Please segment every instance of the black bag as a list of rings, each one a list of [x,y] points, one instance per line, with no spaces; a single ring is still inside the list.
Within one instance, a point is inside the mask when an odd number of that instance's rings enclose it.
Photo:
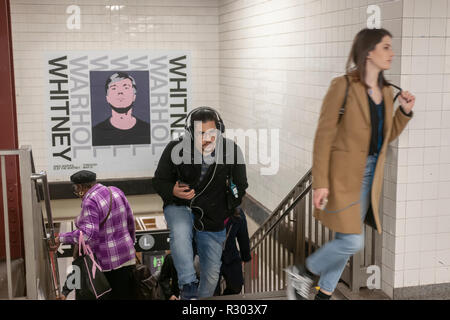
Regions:
[[[79,255],[72,263],[73,266],[77,266],[79,269],[80,283],[80,287],[76,289],[76,300],[95,300],[107,298],[112,289],[111,288],[106,277],[103,273],[101,268],[97,263],[93,254],[89,246],[85,244],[82,232],[80,232],[79,243]]]
[[[137,300],[164,300],[164,295],[161,287],[159,284],[157,275],[151,275],[150,269],[144,264],[140,263],[139,259],[136,257],[137,262],[134,270],[135,288],[136,292],[135,295]]]

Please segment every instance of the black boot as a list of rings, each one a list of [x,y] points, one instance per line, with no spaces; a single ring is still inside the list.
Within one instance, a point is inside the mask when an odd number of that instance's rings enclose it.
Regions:
[[[319,290],[317,294],[316,295],[314,300],[330,300],[330,299],[332,295],[328,295]]]

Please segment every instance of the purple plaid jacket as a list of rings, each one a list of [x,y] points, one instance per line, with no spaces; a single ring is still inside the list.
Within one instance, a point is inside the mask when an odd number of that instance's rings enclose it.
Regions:
[[[109,209],[110,201],[110,193],[108,188],[97,182],[83,197],[81,206],[82,210],[80,216],[75,220],[76,230],[66,233],[62,233],[59,235],[61,243],[68,244],[73,244],[78,242],[80,231],[82,231],[86,242],[91,248],[103,270],[108,271],[114,269],[127,262],[135,258],[135,225],[133,213],[123,192],[119,189],[115,187],[109,187],[112,193],[112,205],[110,215],[101,228],[100,224],[106,217]]]

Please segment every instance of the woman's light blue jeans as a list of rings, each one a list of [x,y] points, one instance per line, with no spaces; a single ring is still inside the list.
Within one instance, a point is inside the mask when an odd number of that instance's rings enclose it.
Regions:
[[[164,213],[170,232],[170,247],[175,267],[177,271],[179,288],[182,288],[184,284],[189,284],[197,281],[194,265],[194,256],[192,242],[194,237],[193,224],[193,214],[189,207],[183,206],[169,205],[164,208]],[[215,291],[219,278],[223,247],[226,237],[225,227],[223,230],[218,232],[196,231],[195,238],[200,264],[200,281],[198,291],[198,298],[212,297]]]
[[[363,222],[370,204],[371,190],[375,168],[377,161],[377,156],[368,156],[365,169],[364,176],[362,183],[360,199],[361,214],[362,234],[347,234],[336,232],[334,239],[326,244],[306,259],[306,266],[309,271],[321,277],[318,286],[322,289],[332,293],[335,289],[349,258],[356,253],[364,248],[364,227]]]

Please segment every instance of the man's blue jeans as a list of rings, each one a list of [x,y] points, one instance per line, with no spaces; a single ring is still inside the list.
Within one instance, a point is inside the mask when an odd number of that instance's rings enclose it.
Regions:
[[[334,291],[349,258],[356,253],[364,248],[364,227],[363,223],[370,203],[371,190],[375,168],[377,161],[377,156],[368,156],[366,164],[364,176],[361,189],[360,203],[361,209],[361,214],[362,234],[347,234],[336,232],[334,239],[326,244],[306,259],[306,267],[313,273],[320,276],[318,286],[324,290],[330,292]]]
[[[178,277],[178,282],[180,289],[184,285],[197,281],[194,265],[194,256],[192,242],[194,236],[193,227],[193,214],[189,207],[183,206],[169,205],[164,208],[164,213],[170,232],[170,244],[171,252]],[[219,279],[223,246],[226,239],[226,233],[225,228],[220,232],[195,231],[195,238],[200,264],[200,280],[198,292],[198,298],[212,297],[214,293]]]

